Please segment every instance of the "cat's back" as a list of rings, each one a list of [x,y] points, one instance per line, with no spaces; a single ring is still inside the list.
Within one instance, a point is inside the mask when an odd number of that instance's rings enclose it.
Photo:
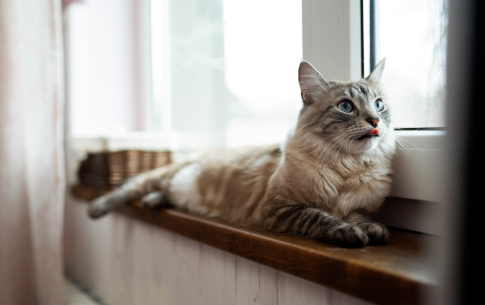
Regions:
[[[249,217],[248,213],[262,200],[267,190],[268,182],[278,166],[281,159],[281,151],[278,144],[258,147],[231,148],[212,151],[199,157],[181,169],[173,178],[170,186],[169,199],[176,205],[196,213],[224,218],[231,221],[241,222]]]

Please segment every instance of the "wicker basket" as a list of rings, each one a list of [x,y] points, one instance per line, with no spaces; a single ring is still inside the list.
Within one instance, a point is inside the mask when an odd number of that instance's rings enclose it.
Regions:
[[[135,176],[140,173],[166,165],[171,162],[171,152],[167,151],[152,151],[130,150],[122,150],[124,151],[93,153],[88,154],[87,158],[81,162],[78,172],[79,183],[82,185],[93,187],[99,190],[103,190],[115,188],[123,183],[129,178]]]

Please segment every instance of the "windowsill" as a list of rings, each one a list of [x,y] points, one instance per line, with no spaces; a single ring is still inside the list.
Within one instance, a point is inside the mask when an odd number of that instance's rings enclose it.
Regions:
[[[385,304],[419,304],[425,302],[424,293],[438,287],[436,272],[433,268],[431,253],[434,245],[438,242],[436,237],[429,235],[391,228],[390,244],[381,246],[373,246],[357,249],[342,248],[295,236],[270,232],[258,229],[231,224],[220,220],[196,216],[174,209],[163,209],[159,211],[151,211],[138,207],[135,201],[130,207],[120,208],[118,212],[228,252],[276,269],[376,303]],[[103,193],[83,186],[73,186],[72,193],[80,199],[92,200]]]

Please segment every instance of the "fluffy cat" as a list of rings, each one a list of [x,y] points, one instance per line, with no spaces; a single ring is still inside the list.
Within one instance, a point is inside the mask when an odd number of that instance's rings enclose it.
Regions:
[[[383,59],[367,78],[354,82],[328,81],[308,62],[302,61],[299,67],[299,81],[303,103],[296,126],[284,144],[253,148],[227,149],[211,153],[191,161],[176,163],[139,175],[115,190],[93,201],[89,209],[89,216],[96,218],[119,206],[123,205],[129,200],[140,199],[143,205],[150,208],[161,207],[168,203],[196,214],[224,219],[231,222],[308,237],[324,242],[347,247],[360,247],[370,244],[387,244],[389,233],[385,226],[372,220],[371,215],[376,212],[390,191],[391,181],[391,163],[395,150],[395,138],[391,124],[389,109],[378,83],[386,63]]]

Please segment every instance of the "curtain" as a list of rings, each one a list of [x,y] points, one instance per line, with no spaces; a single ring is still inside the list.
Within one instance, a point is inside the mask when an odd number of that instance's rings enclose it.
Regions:
[[[65,186],[63,136],[63,78],[61,0],[0,0],[0,304],[5,305],[63,304],[62,238],[63,204]]]

